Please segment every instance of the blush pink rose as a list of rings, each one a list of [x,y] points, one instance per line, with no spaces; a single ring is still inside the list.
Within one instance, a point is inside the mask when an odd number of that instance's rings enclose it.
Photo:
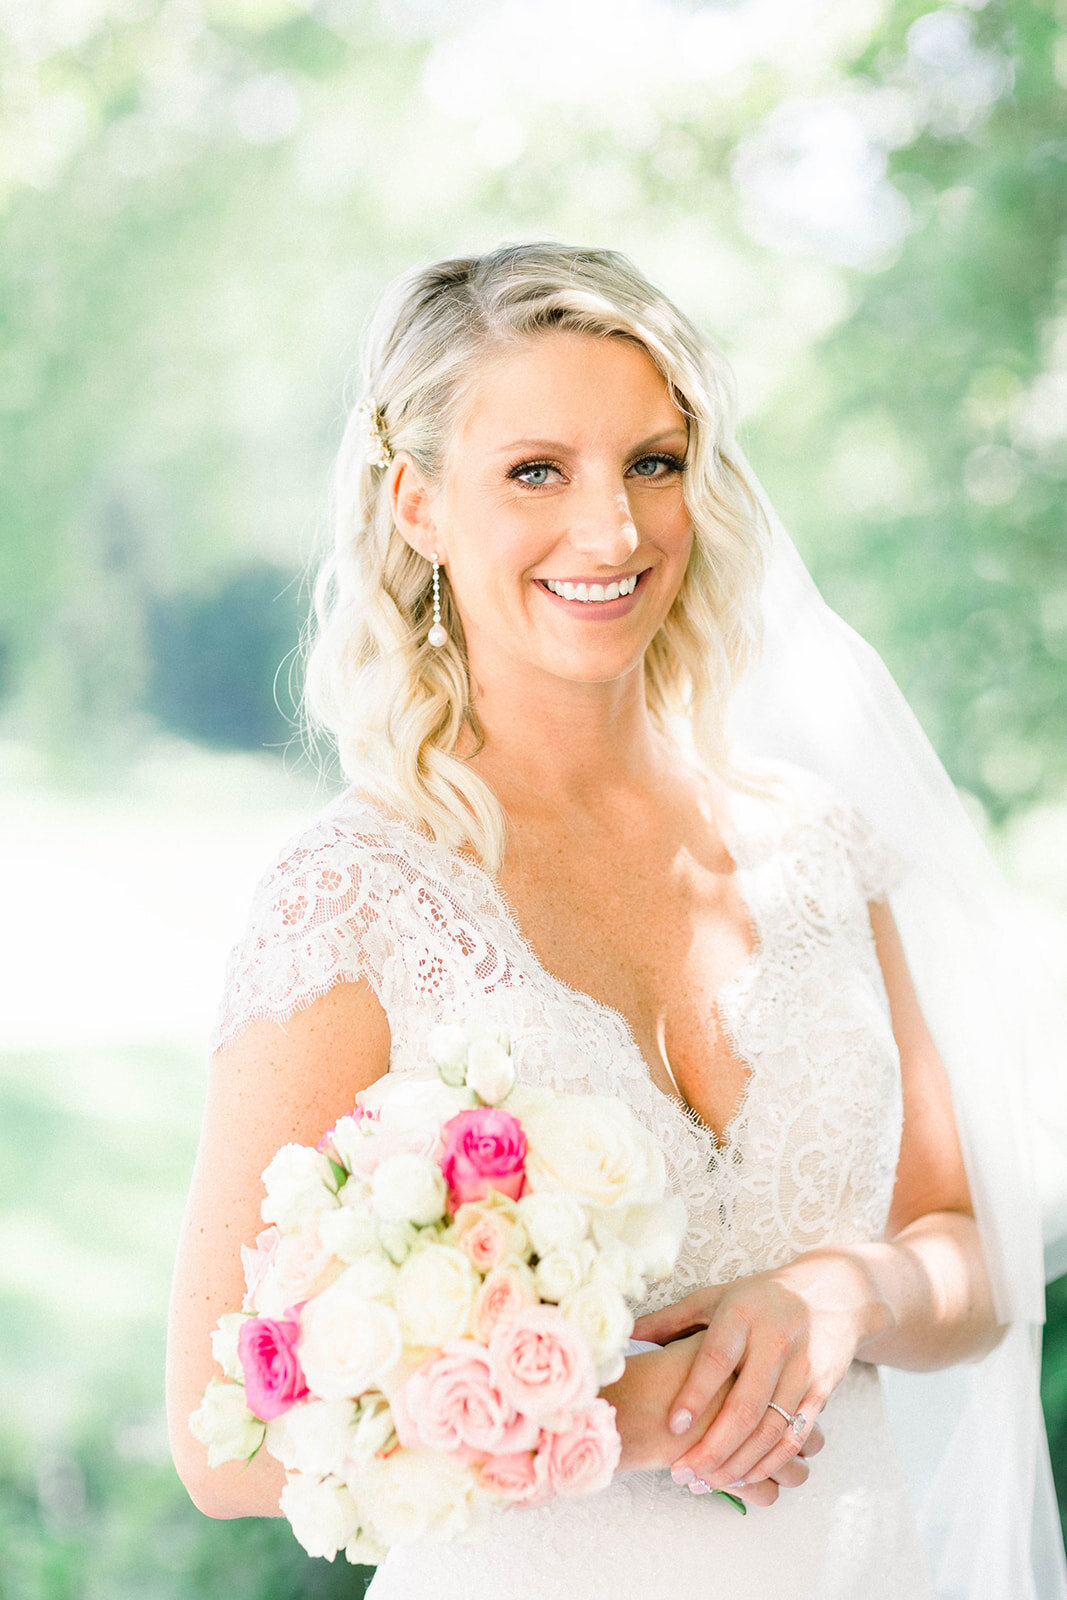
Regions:
[[[506,1262],[490,1271],[476,1293],[472,1309],[470,1331],[478,1342],[487,1345],[496,1325],[539,1302],[535,1280],[529,1268],[522,1264]]]
[[[255,1296],[257,1288],[272,1265],[281,1242],[282,1234],[276,1225],[272,1224],[257,1235],[254,1247],[241,1244],[240,1251],[246,1286],[242,1310],[255,1310]]]
[[[446,1342],[441,1354],[416,1370],[390,1402],[397,1434],[401,1444],[458,1453],[467,1461],[488,1454],[507,1454],[533,1449],[539,1434],[538,1425],[516,1411],[492,1383],[486,1349],[471,1340],[462,1339]]]
[[[455,1216],[455,1242],[466,1254],[476,1268],[483,1274],[496,1267],[508,1252],[515,1233],[515,1222],[503,1211],[485,1208],[476,1204],[460,1207]]]
[[[284,1413],[309,1392],[295,1348],[300,1332],[299,1320],[257,1318],[243,1322],[238,1335],[238,1354],[244,1377],[246,1402],[250,1411],[261,1420],[268,1421]]]
[[[453,1209],[466,1202],[483,1199],[492,1188],[512,1199],[518,1199],[523,1192],[525,1177],[526,1138],[520,1122],[508,1112],[490,1106],[460,1111],[443,1126],[444,1150],[441,1168],[450,1192],[450,1202]]]
[[[511,1454],[490,1456],[478,1469],[479,1480],[483,1488],[496,1497],[514,1503],[524,1503],[551,1497],[544,1491],[535,1471],[535,1457],[531,1451],[525,1450]]]
[[[598,1386],[596,1372],[590,1348],[580,1329],[553,1306],[540,1305],[524,1309],[496,1324],[488,1343],[489,1370],[496,1388],[518,1411],[542,1421],[560,1412],[586,1406],[597,1396]]]
[[[534,1464],[535,1480],[543,1495],[573,1497],[599,1492],[610,1484],[621,1454],[621,1439],[615,1424],[615,1409],[604,1399],[596,1398],[587,1406],[571,1414],[565,1431],[543,1433]]]

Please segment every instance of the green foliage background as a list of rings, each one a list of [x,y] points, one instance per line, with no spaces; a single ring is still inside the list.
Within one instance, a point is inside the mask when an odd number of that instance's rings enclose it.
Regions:
[[[795,0],[794,22],[744,34],[751,3],[543,7],[438,0],[99,0],[65,8],[12,1],[0,21],[0,740],[33,756],[42,784],[115,796],[151,742],[167,735],[219,750],[285,750],[290,668],[307,599],[300,577],[320,535],[326,469],[341,428],[343,386],[373,294],[410,262],[543,235],[622,248],[721,339],[738,369],[749,454],[832,604],[879,648],[991,840],[1019,840],[1032,817],[1063,818],[1067,797],[1067,557],[1061,508],[1067,459],[1064,198],[1065,0],[982,0],[936,7],[918,0]],[[352,1572],[306,1561],[280,1526],[207,1523],[187,1504],[167,1462],[158,1399],[167,1275],[197,1127],[201,1062],[185,1051],[0,1055],[0,1198],[43,1266],[0,1272],[0,1326],[8,1359],[0,1426],[0,1600],[152,1600],[225,1591],[235,1599],[353,1593]],[[1044,1396],[1061,1493],[1067,1496],[1067,1286],[1051,1292]],[[111,1118],[90,1108],[98,1078],[137,1085],[142,1114]],[[1049,905],[1067,908],[1067,876],[1046,864],[1037,886]]]

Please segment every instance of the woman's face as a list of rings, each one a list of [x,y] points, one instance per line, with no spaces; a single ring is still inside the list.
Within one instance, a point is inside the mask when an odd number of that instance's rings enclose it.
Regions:
[[[682,488],[682,466],[687,446],[686,419],[670,398],[665,381],[644,349],[627,339],[550,331],[486,363],[463,421],[451,442],[441,480],[429,495],[419,546],[427,556],[436,548],[462,618],[475,684],[500,684],[511,668],[586,683],[614,681],[638,666],[683,583],[693,537]]]

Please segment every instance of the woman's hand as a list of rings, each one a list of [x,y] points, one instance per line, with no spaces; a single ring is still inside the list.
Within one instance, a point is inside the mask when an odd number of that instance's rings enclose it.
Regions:
[[[786,1266],[695,1292],[670,1307],[637,1320],[633,1337],[686,1348],[688,1368],[668,1408],[671,1431],[684,1447],[671,1469],[678,1483],[700,1477],[712,1490],[772,1478],[807,1447],[815,1420],[861,1346],[885,1330],[891,1316],[863,1264],[845,1252],[828,1249],[807,1253]],[[802,1413],[805,1421],[798,1435],[770,1402],[791,1414]],[[709,1412],[712,1396],[719,1401]]]
[[[705,1335],[677,1338],[660,1350],[642,1353],[628,1358],[623,1376],[601,1392],[616,1407],[616,1422],[624,1445],[618,1471],[669,1468],[689,1444],[695,1445],[718,1415],[734,1380],[727,1378],[683,1435],[672,1433],[667,1425],[668,1406],[689,1373]],[[774,1475],[754,1479],[743,1488],[730,1490],[753,1505],[767,1506],[777,1499],[780,1487],[794,1487],[807,1480],[808,1468],[804,1460],[788,1460]],[[815,1455],[824,1443],[821,1430],[816,1425],[804,1441],[801,1452],[807,1456]],[[697,1487],[693,1493],[708,1492]]]

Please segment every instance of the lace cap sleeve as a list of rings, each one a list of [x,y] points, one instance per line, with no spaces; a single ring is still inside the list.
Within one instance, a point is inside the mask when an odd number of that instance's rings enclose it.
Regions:
[[[336,982],[368,978],[379,993],[379,964],[372,956],[379,919],[369,881],[374,869],[374,852],[361,850],[358,838],[338,829],[329,819],[320,819],[287,843],[256,885],[243,936],[229,951],[222,992],[208,1044],[213,1054],[253,1020],[265,1018],[280,1022],[326,992]]]
[[[896,888],[907,874],[909,864],[879,828],[874,825],[863,811],[836,788],[832,788],[831,819],[843,842],[863,896],[867,901],[884,901],[892,890]]]

